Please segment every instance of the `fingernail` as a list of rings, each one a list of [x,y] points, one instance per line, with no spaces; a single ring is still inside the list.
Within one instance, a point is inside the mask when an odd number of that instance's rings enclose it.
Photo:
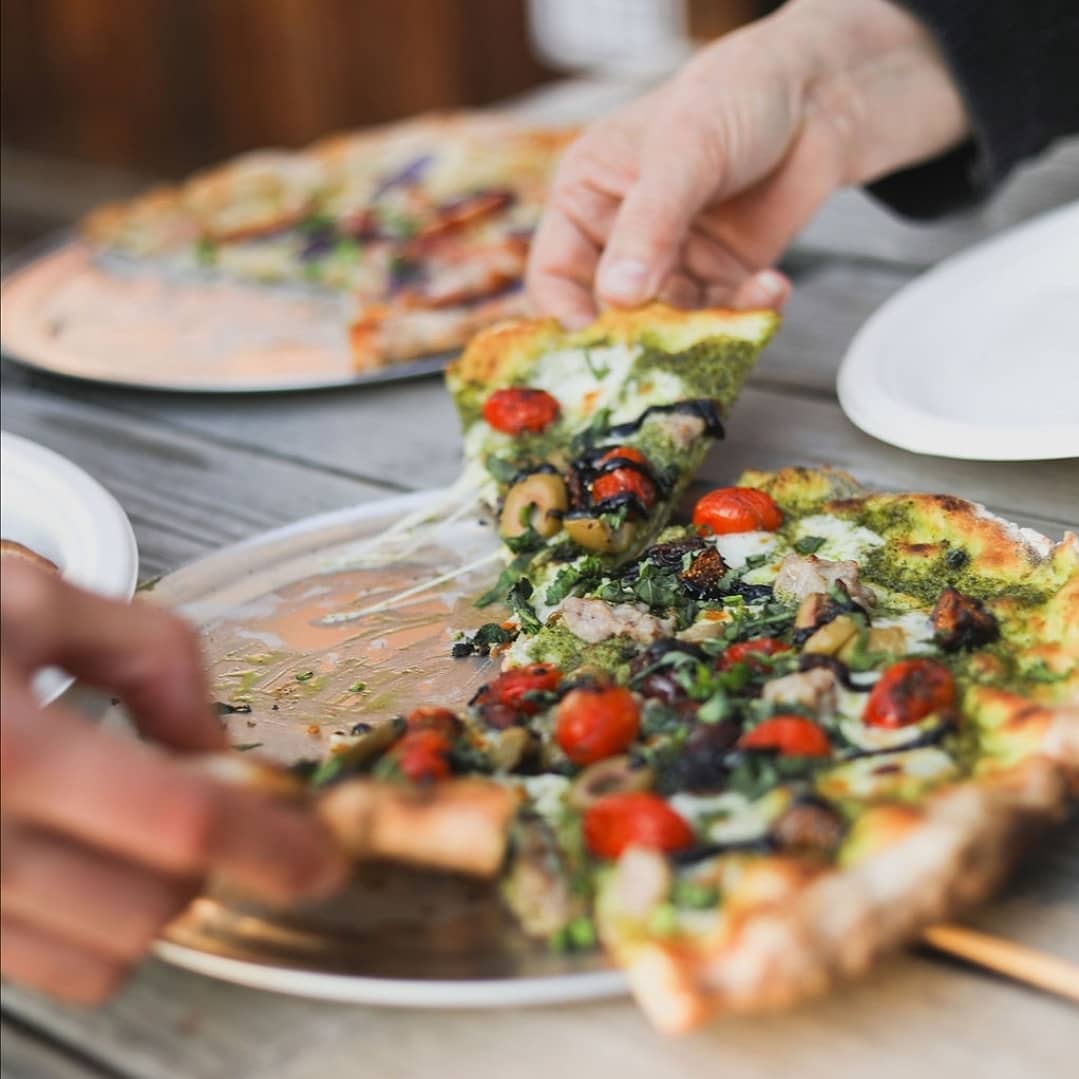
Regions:
[[[776,300],[781,298],[786,294],[788,286],[786,278],[778,272],[771,270],[765,270],[758,273],[755,277],[755,284],[769,300]]]
[[[641,302],[648,298],[646,294],[649,273],[648,268],[644,263],[634,260],[622,260],[601,268],[598,283],[599,292],[607,299],[629,304]]]

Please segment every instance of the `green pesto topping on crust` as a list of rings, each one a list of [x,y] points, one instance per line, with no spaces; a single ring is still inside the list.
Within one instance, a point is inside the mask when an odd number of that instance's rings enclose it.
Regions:
[[[663,348],[662,344],[649,335],[641,335],[642,351],[630,370],[630,381],[645,381],[653,371],[664,371],[676,376],[682,381],[687,397],[700,397],[720,401],[726,409],[732,404],[754,363],[759,348],[755,343],[728,338],[716,338],[703,341],[684,351],[673,353]]]
[[[583,666],[596,666],[608,671],[618,682],[625,682],[629,675],[628,661],[639,651],[639,647],[630,641],[616,637],[594,644],[589,644],[579,639],[567,628],[559,623],[542,626],[529,643],[528,648],[531,661],[556,664],[564,673],[569,674]]]

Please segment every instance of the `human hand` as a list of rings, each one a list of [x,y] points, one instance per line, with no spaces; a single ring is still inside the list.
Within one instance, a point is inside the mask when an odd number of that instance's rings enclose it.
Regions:
[[[928,32],[911,16],[888,0],[793,0],[780,11],[703,49],[667,84],[589,128],[565,153],[529,258],[527,285],[532,306],[574,328],[592,320],[601,306],[635,306],[656,298],[680,306],[780,307],[789,293],[789,282],[771,267],[831,192],[843,185],[864,182],[947,149],[964,135],[967,121],[958,94]]]
[[[253,793],[218,784],[186,762],[181,753],[224,749],[222,726],[212,713],[195,634],[177,617],[140,602],[129,606],[90,595],[34,568],[5,559],[0,597],[0,833],[3,842],[0,857],[0,966],[4,976],[76,1002],[94,1002],[106,997],[211,874],[271,901],[288,901],[329,891],[343,879],[342,859],[314,818]],[[107,733],[60,705],[39,707],[30,685],[35,671],[52,663],[121,697],[142,733],[161,747]]]

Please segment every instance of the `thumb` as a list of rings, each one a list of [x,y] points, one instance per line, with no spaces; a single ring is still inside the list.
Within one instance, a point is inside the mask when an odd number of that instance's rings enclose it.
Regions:
[[[597,272],[596,290],[601,300],[617,306],[637,306],[653,298],[676,263],[692,221],[717,188],[719,173],[700,144],[692,145],[696,140],[674,139],[664,132],[662,138],[643,149],[641,169],[637,180],[627,193],[617,214]]]

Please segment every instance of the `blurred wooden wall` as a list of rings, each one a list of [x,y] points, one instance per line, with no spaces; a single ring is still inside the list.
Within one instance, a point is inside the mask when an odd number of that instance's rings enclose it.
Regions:
[[[481,105],[529,88],[552,76],[533,56],[528,43],[524,0],[0,0],[0,76],[3,140],[7,146],[154,174],[177,174],[244,149],[266,145],[298,146],[328,131],[392,119],[435,107]]]

